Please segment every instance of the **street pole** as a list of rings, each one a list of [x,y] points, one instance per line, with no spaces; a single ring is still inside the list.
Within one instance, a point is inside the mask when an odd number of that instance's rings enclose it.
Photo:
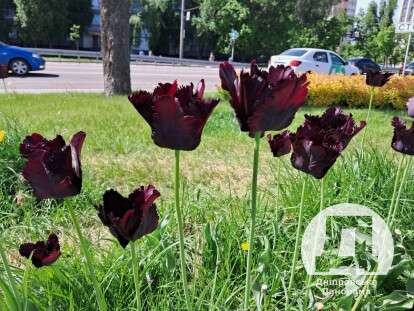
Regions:
[[[179,58],[182,59],[183,57],[184,41],[185,29],[185,21],[184,17],[185,9],[185,0],[181,0],[181,16],[180,33],[179,52]]]
[[[406,49],[405,57],[404,59],[403,70],[402,75],[405,76],[405,72],[408,56],[411,42],[412,34],[410,31],[408,41]]]
[[[231,62],[235,61],[234,60],[234,44],[235,46],[234,42],[234,40],[232,44],[231,58]]]

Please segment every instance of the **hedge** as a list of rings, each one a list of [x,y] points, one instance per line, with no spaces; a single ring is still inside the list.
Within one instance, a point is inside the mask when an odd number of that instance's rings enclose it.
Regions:
[[[310,82],[310,88],[307,103],[309,106],[322,107],[334,105],[339,105],[353,108],[360,107],[367,107],[369,103],[370,93],[370,89],[365,82],[365,76],[324,75],[313,74],[308,74],[308,78]],[[382,88],[376,88],[376,91],[373,103],[374,107],[392,107],[396,109],[404,109],[409,98],[414,96],[414,77],[410,76],[407,77],[393,76],[389,82]]]

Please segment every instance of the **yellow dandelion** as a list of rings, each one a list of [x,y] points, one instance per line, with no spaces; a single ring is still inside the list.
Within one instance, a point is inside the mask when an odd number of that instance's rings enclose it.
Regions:
[[[0,142],[2,142],[5,138],[6,134],[5,131],[0,131]]]
[[[247,252],[249,249],[249,243],[248,242],[244,242],[241,244],[241,248],[242,250]]]

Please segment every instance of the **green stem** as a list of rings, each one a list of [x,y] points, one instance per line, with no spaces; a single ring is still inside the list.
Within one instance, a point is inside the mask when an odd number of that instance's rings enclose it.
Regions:
[[[93,259],[91,255],[91,251],[87,247],[86,242],[82,234],[81,229],[74,212],[71,204],[67,204],[68,210],[69,210],[69,214],[74,225],[80,242],[82,252],[86,259],[87,266],[89,273],[90,277],[92,280],[96,295],[96,297],[100,311],[107,311],[108,309],[102,292],[101,287],[97,280],[93,265]]]
[[[320,208],[319,212],[323,212],[322,211],[324,207],[324,178],[322,178],[320,182]],[[310,288],[309,288],[312,281],[312,276],[310,273],[307,278],[306,288],[307,287],[310,291]],[[315,241],[314,245],[312,249],[313,250],[315,249],[316,245],[316,239],[313,241]],[[319,229],[317,229],[317,232],[319,232]]]
[[[393,192],[390,205],[388,212],[386,224],[389,225],[391,220],[391,217],[393,212],[394,204],[396,197],[397,193],[398,183],[400,179],[401,171],[404,159],[405,159],[405,156],[402,156],[399,162],[399,163],[396,176],[395,178]]]
[[[257,196],[257,181],[259,165],[259,156],[261,133],[256,131],[255,136],[255,145],[253,163],[253,169],[251,193],[251,220],[249,236],[249,246],[247,258],[246,277],[245,285],[244,302],[244,306],[243,310],[249,310],[249,300],[251,285],[251,265],[253,249],[254,239],[254,234],[256,222]]]
[[[370,94],[370,99],[369,106],[365,122],[368,124],[370,118],[373,102],[374,97],[375,93],[375,87],[371,87]],[[363,150],[365,138],[367,130],[367,127],[364,131],[362,138],[361,145],[361,150]]]
[[[299,244],[301,231],[303,219],[304,204],[304,200],[306,185],[306,175],[303,182],[301,197],[299,213],[298,228],[297,226],[296,238],[295,242],[294,251],[291,268],[290,278],[287,291],[289,296],[294,282],[294,277],[296,266],[297,258],[298,260]]]
[[[186,303],[187,309],[190,310],[192,309],[189,295],[188,291],[187,272],[185,253],[184,230],[183,219],[180,202],[180,151],[175,149],[175,202],[176,214],[179,232],[179,244],[180,256],[181,276],[182,282]]]
[[[29,256],[31,257],[26,261],[26,265],[25,270],[23,276],[23,285],[24,303],[24,310],[26,311],[28,308],[28,298],[29,300],[28,294],[28,290],[29,276],[31,268],[29,262],[31,261],[33,253]]]
[[[213,303],[215,295],[216,286],[218,274],[219,258],[219,252],[217,249],[216,261],[216,265],[214,275],[213,285],[211,295],[210,297],[209,310],[213,310]]]
[[[410,157],[408,161],[407,165],[404,171],[400,184],[397,196],[396,197],[395,203],[394,205],[393,212],[389,225],[392,228],[396,216],[400,201],[401,194],[405,184],[407,176],[407,174],[411,166],[412,161],[412,157]]]
[[[365,297],[366,291],[368,288],[374,276],[373,274],[369,276],[368,280],[364,282],[365,284],[358,297],[351,310],[352,311],[356,311],[359,305],[362,301],[363,298]]]
[[[130,244],[130,248],[132,260],[132,264],[134,280],[136,297],[137,311],[141,311],[141,304],[140,285],[139,278],[138,265],[138,261],[136,255],[135,242],[131,240]]]
[[[322,212],[322,211],[324,208],[324,178],[322,178],[320,182],[320,211],[318,212]]]

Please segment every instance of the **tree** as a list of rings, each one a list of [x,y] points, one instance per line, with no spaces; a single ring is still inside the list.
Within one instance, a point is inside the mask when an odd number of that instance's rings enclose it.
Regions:
[[[142,10],[142,17],[143,23],[150,34],[149,42],[150,48],[155,54],[175,54],[176,49],[178,51],[180,23],[180,12],[177,8],[179,7],[180,0],[141,0]],[[187,0],[186,4],[191,7],[191,2]]]
[[[103,60],[104,84],[105,93],[108,97],[112,95],[131,94],[130,63],[129,25],[130,9],[130,0],[101,0],[100,4],[101,26],[101,51]]]
[[[344,12],[329,19],[323,19],[311,25],[300,28],[293,28],[294,35],[292,35],[290,41],[292,46],[300,46],[324,48],[325,49],[334,50],[338,47],[348,31],[351,25],[351,21]]]
[[[69,39],[74,42],[75,42],[76,48],[78,50],[79,50],[79,46],[80,32],[80,25],[77,25],[75,24],[71,26],[69,35]]]
[[[296,16],[301,23],[309,25],[315,22],[321,21],[323,19],[330,13],[332,6],[340,2],[340,0],[296,0]]]
[[[140,13],[137,13],[132,15],[131,14],[129,22],[132,29],[132,45],[133,47],[138,45],[138,35],[141,29],[142,25],[142,21]]]
[[[42,0],[14,0],[16,7],[16,20],[19,26],[19,35],[24,42],[34,44],[35,46],[39,44],[52,46],[54,42],[57,43],[64,41],[68,29],[67,12],[67,5],[68,1],[64,0],[50,0],[46,1]]]
[[[378,48],[378,53],[384,62],[384,64],[386,64],[389,58],[390,57],[391,57],[393,52],[396,45],[395,38],[395,30],[394,26],[383,26],[378,33],[375,38]]]
[[[375,1],[371,2],[366,13],[362,12],[356,17],[355,22],[356,27],[359,33],[360,34],[355,43],[355,47],[345,49],[348,51],[363,51],[359,56],[363,56],[372,58],[375,60],[384,62],[393,61],[396,57],[395,53],[400,50],[396,48],[396,40],[395,29],[393,25],[393,18],[397,3],[397,0],[382,0],[379,8]]]
[[[87,27],[91,24],[93,18],[93,14],[91,4],[91,0],[69,0],[67,8],[68,12],[68,25],[80,25],[80,33],[83,33]]]
[[[240,50],[240,43],[250,30],[247,25],[248,19],[250,15],[249,8],[238,0],[205,0],[200,2],[200,6],[199,15],[193,19],[193,23],[196,27],[199,38],[200,37],[211,44],[211,49],[217,53],[229,53],[230,49],[230,33],[233,28],[239,32],[239,37],[236,43]]]

